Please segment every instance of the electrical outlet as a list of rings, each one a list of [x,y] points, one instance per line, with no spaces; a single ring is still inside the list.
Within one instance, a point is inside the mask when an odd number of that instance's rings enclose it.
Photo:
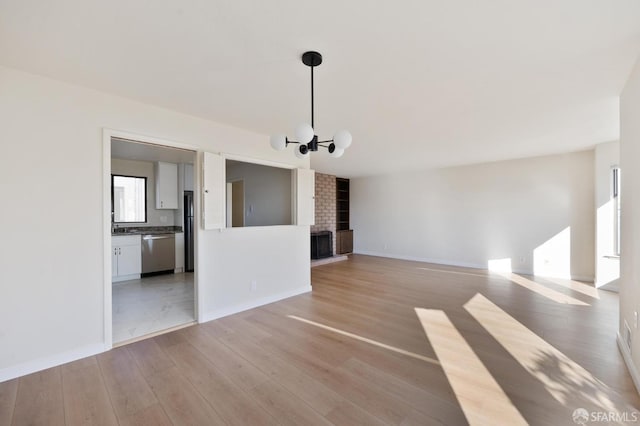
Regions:
[[[251,283],[251,291],[255,291],[257,288],[257,282],[256,280],[252,280]]]
[[[526,260],[524,256],[521,256],[519,259],[520,263],[522,263],[522,264],[526,262]]]

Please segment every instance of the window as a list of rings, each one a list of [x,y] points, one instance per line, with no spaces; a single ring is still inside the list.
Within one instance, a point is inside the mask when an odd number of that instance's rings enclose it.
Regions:
[[[236,209],[244,219],[236,221],[238,226],[249,227],[277,226],[288,225],[306,226],[313,225],[315,212],[314,203],[314,171],[309,169],[295,168],[276,163],[245,160],[240,157],[223,156],[218,154],[203,152],[202,159],[203,196],[202,201],[202,225],[204,229],[218,229],[234,226],[233,216]],[[272,173],[258,173],[259,166],[266,166]],[[234,183],[236,183],[235,199],[237,204],[234,209]],[[229,219],[225,224],[225,216]]]
[[[227,227],[289,225],[293,224],[292,211],[292,170],[289,169],[226,159],[226,209]]]
[[[145,223],[147,219],[146,192],[146,185],[147,181],[146,177],[125,176],[119,175],[112,175],[112,219],[113,223]]]
[[[612,170],[612,196],[614,212],[614,254],[620,256],[621,224],[621,207],[620,190],[621,176],[619,167],[614,167]]]

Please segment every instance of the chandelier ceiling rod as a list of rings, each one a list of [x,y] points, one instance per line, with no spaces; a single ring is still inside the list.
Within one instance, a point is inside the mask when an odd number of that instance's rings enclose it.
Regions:
[[[310,67],[311,71],[311,127],[315,129],[314,120],[314,67],[319,66],[322,62],[322,56],[319,52],[311,51],[307,51],[302,56],[302,62],[306,65]]]

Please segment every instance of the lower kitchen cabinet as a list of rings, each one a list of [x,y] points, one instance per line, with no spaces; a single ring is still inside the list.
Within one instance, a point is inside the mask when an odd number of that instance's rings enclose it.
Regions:
[[[141,235],[128,235],[126,236],[112,236],[112,282],[122,281],[126,280],[139,278],[142,271],[141,246]]]

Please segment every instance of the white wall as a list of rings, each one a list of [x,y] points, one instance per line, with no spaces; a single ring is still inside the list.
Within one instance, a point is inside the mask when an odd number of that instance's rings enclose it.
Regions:
[[[292,223],[291,211],[292,189],[292,169],[287,169],[236,161],[226,160],[226,176],[227,182],[238,180],[244,180],[244,226],[282,225]]]
[[[103,204],[103,128],[111,128],[178,142],[209,151],[222,152],[308,167],[308,160],[297,160],[290,151],[278,152],[271,149],[266,136],[10,69],[0,67],[0,120],[2,152],[0,156],[0,192],[7,208],[0,209],[2,223],[11,225],[3,229],[0,268],[3,272],[0,290],[0,380],[101,351],[105,348],[104,323],[104,252],[105,240],[103,214],[111,206]],[[198,237],[197,277],[200,284],[201,317],[208,318],[310,289],[309,244],[309,227],[244,228],[241,232],[200,230]],[[250,291],[250,279],[258,280],[257,291]]]
[[[638,339],[638,328],[634,326],[634,312],[640,313],[640,197],[640,167],[640,118],[640,60],[635,66],[631,75],[622,92],[620,100],[621,124],[620,152],[622,177],[622,205],[620,283],[620,334],[624,336],[622,324],[627,323],[631,329],[631,354],[627,351],[625,346],[621,345],[626,360],[637,387],[640,391],[640,378],[637,373],[640,368],[640,339]]]
[[[574,153],[476,165],[355,179],[351,179],[351,218],[356,252],[483,268],[487,268],[489,260],[511,258],[513,270],[524,273],[534,273],[534,250],[549,241],[562,243],[562,237],[570,227],[570,238],[563,254],[568,256],[567,265],[552,265],[557,256],[549,257],[550,266],[564,267],[575,278],[592,280],[594,276],[594,182],[593,151]]]
[[[200,252],[196,261],[200,276],[208,285],[202,289],[204,320],[213,319],[299,293],[310,290],[310,254],[309,227],[285,226],[269,226],[263,227],[228,228],[211,232],[216,238],[208,238],[199,243]],[[251,291],[252,281],[256,281],[256,289]],[[206,268],[199,268],[201,264],[206,264]]]
[[[606,286],[610,290],[616,290],[620,271],[620,266],[619,258],[615,257],[615,207],[612,196],[612,169],[620,164],[620,143],[616,141],[597,145],[595,149],[595,189],[596,229],[596,250],[595,257],[596,277],[595,281],[596,287]]]

